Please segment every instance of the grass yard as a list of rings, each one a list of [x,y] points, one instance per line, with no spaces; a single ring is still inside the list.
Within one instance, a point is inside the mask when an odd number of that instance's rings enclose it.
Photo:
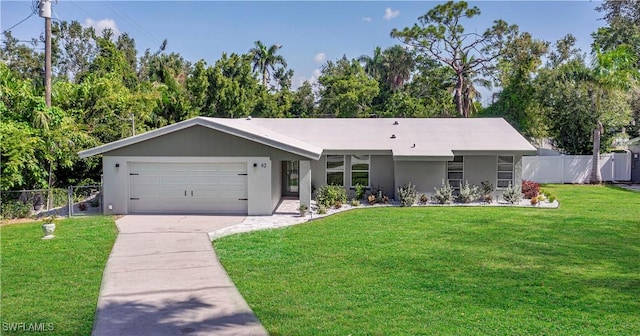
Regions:
[[[295,227],[230,236],[214,242],[219,258],[260,320],[272,335],[597,335],[640,335],[640,194],[612,187],[567,185],[546,187],[560,199],[560,209],[464,207],[379,208],[354,210]]]
[[[11,324],[24,323],[23,330],[29,328],[30,324],[52,335],[90,335],[92,329],[103,271],[117,233],[113,218],[109,217],[68,218],[56,222],[55,240],[40,240],[43,234],[40,223],[14,224],[0,227],[1,283],[1,309],[2,335],[23,335],[23,331],[10,331]]]

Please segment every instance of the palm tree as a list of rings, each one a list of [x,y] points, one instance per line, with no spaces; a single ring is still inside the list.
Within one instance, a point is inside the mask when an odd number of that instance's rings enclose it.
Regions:
[[[398,44],[384,50],[382,57],[385,79],[386,83],[393,93],[394,92],[401,88],[410,78],[415,66],[415,61],[411,53]]]
[[[588,90],[594,115],[598,116],[600,106],[601,98],[608,92],[615,90],[628,90],[632,85],[640,76],[634,66],[636,61],[635,56],[629,46],[625,45],[621,45],[615,49],[605,52],[600,52],[600,48],[596,47],[591,71],[587,75],[587,80],[589,84]],[[590,177],[590,183],[595,184],[601,184],[602,178],[599,167],[600,145],[600,139],[604,128],[599,116],[593,131],[593,152],[592,167]]]
[[[358,61],[363,64],[364,69],[367,74],[373,78],[379,80],[381,77],[383,70],[383,62],[382,51],[379,46],[374,49],[373,56],[363,55],[358,58]]]
[[[270,71],[275,71],[276,65],[287,66],[285,59],[280,55],[276,55],[276,52],[283,46],[279,45],[273,45],[267,48],[261,41],[254,41],[254,47],[249,50],[249,53],[252,57],[253,67],[253,71],[259,71],[262,77],[263,86],[267,87],[270,77]]]

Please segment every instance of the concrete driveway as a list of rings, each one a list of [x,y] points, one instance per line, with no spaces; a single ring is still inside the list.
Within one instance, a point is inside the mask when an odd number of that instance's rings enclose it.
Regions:
[[[207,233],[222,228],[243,222],[244,217],[236,216],[126,216],[116,221],[119,233],[104,272],[93,335],[98,336],[134,335],[138,336],[153,335],[267,335],[266,331],[256,318],[218,261]]]

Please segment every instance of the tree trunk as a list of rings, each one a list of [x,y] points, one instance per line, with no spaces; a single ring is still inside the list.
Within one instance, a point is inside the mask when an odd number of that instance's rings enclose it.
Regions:
[[[263,70],[263,85],[266,89],[267,85],[267,80],[268,74],[266,66]]]
[[[456,85],[454,89],[454,104],[456,105],[456,109],[459,115],[460,115],[466,118],[468,116],[465,112],[462,95],[463,93],[463,85],[464,79],[462,73],[457,74],[457,81]]]
[[[600,143],[600,139],[603,128],[602,123],[598,121],[597,125],[593,132],[593,154],[590,181],[591,184],[602,184],[602,177],[599,168]]]

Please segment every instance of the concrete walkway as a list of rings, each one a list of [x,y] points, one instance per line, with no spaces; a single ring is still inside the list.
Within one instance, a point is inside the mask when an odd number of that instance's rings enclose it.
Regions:
[[[221,216],[126,216],[116,221],[119,233],[107,264],[103,277],[93,335],[102,336],[133,335],[137,336],[194,335],[268,335],[238,291],[217,259],[207,233],[243,222],[245,217]]]

